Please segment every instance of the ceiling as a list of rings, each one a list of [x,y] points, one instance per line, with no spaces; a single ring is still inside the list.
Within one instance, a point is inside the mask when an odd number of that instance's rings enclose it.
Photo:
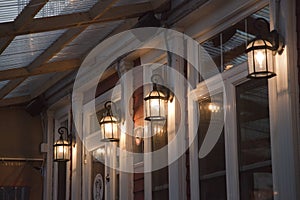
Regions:
[[[78,69],[85,58],[92,49],[102,41],[115,34],[141,25],[142,18],[153,12],[159,16],[162,24],[171,27],[193,11],[202,12],[198,8],[208,2],[212,4],[213,0],[162,0],[0,0],[0,107],[16,105],[27,105],[40,97],[45,98],[55,95],[63,88],[70,87],[70,91]],[[230,40],[220,48],[236,57],[236,53],[232,53],[237,47],[244,45],[246,32],[237,31],[239,24],[234,27],[234,34],[222,32],[224,36],[229,35]],[[215,47],[213,40],[202,44],[213,57],[219,58],[220,50]],[[262,17],[267,17],[269,13],[268,9],[264,9],[252,15],[253,18]],[[245,55],[241,54],[237,62],[245,62]],[[106,78],[110,75],[115,72],[108,72]],[[248,33],[248,38],[252,35]]]
[[[137,23],[139,18],[149,12],[160,13],[168,10],[170,1],[168,0],[72,0],[0,0],[0,107],[21,104],[25,105],[29,102],[42,95],[62,80],[75,73],[88,53],[98,44],[106,38],[117,33],[131,28]]]

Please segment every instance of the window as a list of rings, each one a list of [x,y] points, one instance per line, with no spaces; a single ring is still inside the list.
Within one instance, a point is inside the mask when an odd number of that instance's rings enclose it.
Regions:
[[[210,78],[218,72],[222,72],[231,68],[239,65],[247,61],[247,56],[245,52],[248,42],[255,38],[258,32],[256,28],[254,23],[256,18],[263,18],[269,21],[269,7],[267,6],[253,14],[229,27],[218,34],[214,36],[208,40],[201,43],[201,45],[206,51],[212,59],[215,65],[218,69],[218,71],[215,71],[206,66],[202,66]],[[268,30],[264,30],[259,32],[263,33]],[[204,81],[201,78],[200,81]]]
[[[252,80],[238,86],[237,85],[236,92],[237,114],[237,127],[238,135],[239,157],[240,183],[240,194],[241,200],[268,200],[273,199],[272,167],[271,162],[270,126],[269,120],[268,95],[268,87],[267,80]]]
[[[29,200],[30,188],[28,187],[0,187],[0,199],[3,200],[12,200],[16,199],[21,200]]]
[[[224,132],[224,128],[222,133],[216,144],[213,148],[211,152],[205,157],[199,160],[200,189],[201,200],[226,200],[226,182],[225,159],[225,153]],[[211,116],[222,109],[223,103],[218,104],[212,103],[210,98],[207,99],[200,101],[199,105],[200,111],[200,122],[198,134],[198,146],[201,147],[208,130],[210,123],[216,123],[211,120]],[[214,99],[222,99],[222,93],[221,93],[214,96]]]

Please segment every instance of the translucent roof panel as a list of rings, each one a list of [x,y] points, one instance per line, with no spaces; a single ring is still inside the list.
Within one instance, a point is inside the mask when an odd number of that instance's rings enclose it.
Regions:
[[[4,87],[9,81],[10,80],[5,80],[7,81],[0,81],[0,89]]]
[[[108,23],[91,25],[75,39],[62,50],[52,58],[49,62],[59,61],[69,59],[79,58],[85,55],[107,36],[110,33],[124,21],[115,21],[117,22],[112,22]]]
[[[28,4],[29,0],[0,0],[0,23],[13,21],[23,9],[27,4]]]
[[[25,67],[31,63],[35,59],[46,49],[60,36],[64,33],[65,30],[57,30],[59,31],[54,31],[25,35],[17,36],[10,44],[0,56],[0,70],[2,70],[14,68]]]
[[[48,79],[56,74],[57,73],[48,73],[50,74],[45,74],[34,76],[29,77],[16,88],[5,97],[6,98],[11,98],[20,96],[24,96],[29,95],[34,91],[43,85]]]
[[[76,13],[79,12],[83,12],[87,11],[92,7],[99,1],[97,0],[49,0],[49,1],[40,11],[35,17],[35,18],[39,18],[52,16],[56,16],[66,14]]]

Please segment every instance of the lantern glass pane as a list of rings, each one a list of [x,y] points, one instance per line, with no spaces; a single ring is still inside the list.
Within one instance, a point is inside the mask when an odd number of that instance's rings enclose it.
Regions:
[[[159,121],[153,122],[152,127],[153,133],[152,133],[153,135],[162,136],[164,134],[165,130],[166,120],[161,120],[163,121]]]
[[[56,142],[54,146],[54,160],[62,161],[66,161],[69,160],[70,156],[70,148],[69,143],[65,140],[60,140]]]
[[[118,127],[117,120],[114,116],[106,116],[101,120],[100,125],[101,131],[103,135],[103,139],[119,139]]]
[[[165,107],[165,103],[166,99],[165,94],[159,91],[155,91],[155,90],[151,92],[145,97],[146,115],[146,120],[164,120],[166,116]]]
[[[248,52],[248,70],[250,75],[257,78],[269,76],[274,72],[273,63],[273,59],[272,50],[269,49],[272,47],[271,43],[265,40],[263,40],[259,39],[252,42],[248,45],[247,49],[253,49]]]

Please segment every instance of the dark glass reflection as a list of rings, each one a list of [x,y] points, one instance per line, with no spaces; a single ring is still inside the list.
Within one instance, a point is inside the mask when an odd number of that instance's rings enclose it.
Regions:
[[[267,80],[251,80],[237,87],[236,91],[237,115],[238,138],[239,150],[240,185],[240,194],[242,200],[269,200],[273,199],[273,191],[271,161],[270,127],[269,120],[268,93],[268,87]]]
[[[224,132],[224,128],[222,133],[216,144],[213,148],[211,152],[205,157],[199,160],[200,187],[200,192],[201,200],[226,200],[226,183],[225,160],[225,153]],[[198,143],[199,150],[207,134],[208,128],[210,123],[217,123],[210,120],[212,113],[217,112],[222,112],[223,103],[222,98],[223,94],[219,94],[214,96],[214,100],[220,99],[219,104],[216,102],[212,103],[210,98],[203,100],[199,103],[200,113],[200,122],[198,134]]]

